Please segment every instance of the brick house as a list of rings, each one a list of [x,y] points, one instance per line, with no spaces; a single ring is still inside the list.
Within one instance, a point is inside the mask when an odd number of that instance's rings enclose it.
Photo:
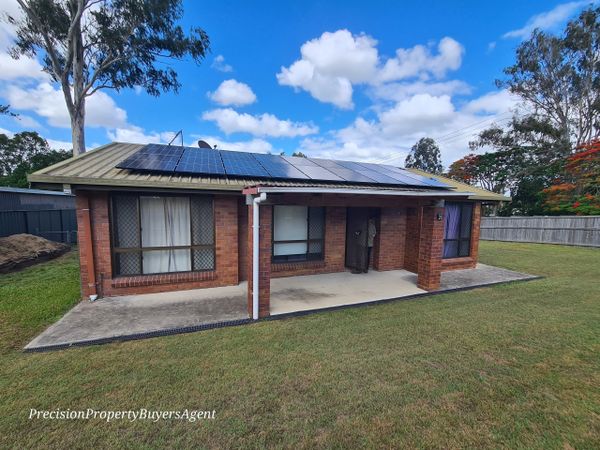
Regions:
[[[249,316],[264,317],[270,314],[270,278],[364,270],[386,271],[403,269],[417,274],[417,287],[429,291],[438,289],[442,271],[474,267],[477,262],[481,203],[510,200],[509,198],[424,172],[365,164],[175,147],[112,143],[31,174],[29,180],[37,186],[72,191],[76,197],[82,295],[93,298],[236,285],[247,280]],[[287,169],[287,176],[274,177],[254,174],[251,167],[258,161],[259,170]],[[160,150],[158,155],[151,154],[152,148]]]

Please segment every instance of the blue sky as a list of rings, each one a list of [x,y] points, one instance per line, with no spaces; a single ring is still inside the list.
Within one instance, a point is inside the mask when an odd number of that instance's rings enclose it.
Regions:
[[[494,81],[514,59],[515,48],[535,26],[555,32],[590,2],[516,1],[493,2],[467,1],[400,2],[350,1],[288,2],[275,1],[231,2],[184,2],[184,27],[201,26],[210,35],[212,51],[200,66],[188,60],[174,63],[183,86],[178,94],[169,93],[156,98],[135,90],[96,94],[88,103],[87,146],[91,148],[115,140],[140,143],[168,141],[175,131],[183,129],[185,143],[192,146],[199,137],[223,149],[271,152],[300,150],[312,156],[402,164],[408,150],[423,135],[438,139],[445,166],[468,152],[468,142],[479,131],[493,123],[505,124],[518,102],[506,92],[496,89]],[[25,58],[13,62],[5,51],[14,35],[8,24],[2,24],[0,39],[0,103],[9,103],[20,118],[0,117],[0,131],[10,133],[35,129],[55,147],[69,146],[68,117],[59,91],[39,69],[39,62]],[[14,14],[17,9],[15,0],[4,0],[0,8]]]

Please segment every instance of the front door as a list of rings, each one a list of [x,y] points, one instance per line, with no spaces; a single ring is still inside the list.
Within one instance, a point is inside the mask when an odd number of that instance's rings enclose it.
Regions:
[[[368,230],[369,208],[347,208],[346,252],[346,259],[345,263],[346,267],[356,271],[365,271],[368,267]]]

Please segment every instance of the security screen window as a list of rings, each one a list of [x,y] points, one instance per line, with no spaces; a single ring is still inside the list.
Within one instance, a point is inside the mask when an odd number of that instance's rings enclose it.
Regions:
[[[291,262],[296,261],[319,260],[323,259],[324,235],[324,221],[325,211],[323,207],[286,206],[273,206],[273,249],[272,262]]]
[[[152,196],[123,194],[112,196],[112,215],[113,261],[116,275],[133,275],[215,270],[213,205],[211,197],[195,196]]]
[[[471,228],[473,205],[469,203],[446,202],[445,207],[445,220],[444,239],[443,258],[450,258],[465,257],[470,255]]]

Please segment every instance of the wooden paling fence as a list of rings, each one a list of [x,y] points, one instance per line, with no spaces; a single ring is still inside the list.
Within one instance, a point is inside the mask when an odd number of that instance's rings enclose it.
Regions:
[[[542,243],[560,244],[595,247],[600,247],[600,216],[543,216],[515,217],[481,217],[481,239],[486,240]]]

